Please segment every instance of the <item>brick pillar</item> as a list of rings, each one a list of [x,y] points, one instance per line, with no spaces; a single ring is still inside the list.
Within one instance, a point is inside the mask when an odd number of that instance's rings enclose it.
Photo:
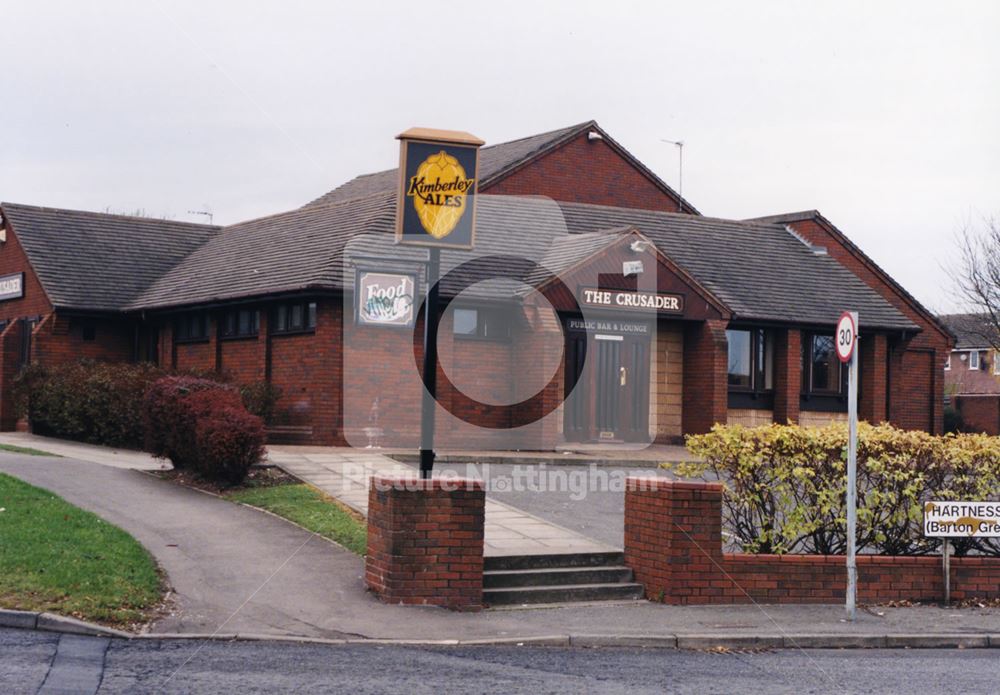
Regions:
[[[798,329],[775,330],[774,369],[774,423],[798,422],[800,410],[801,376],[801,346],[802,334]]]
[[[624,550],[626,563],[633,571],[637,582],[644,585],[647,599],[673,604],[718,603],[726,585],[712,578],[721,576],[722,558],[721,515],[722,483],[698,483],[674,481],[653,477],[629,477],[626,484]]]
[[[685,329],[683,359],[683,402],[682,427],[685,434],[703,433],[709,431],[713,424],[727,422],[728,398],[727,373],[728,369],[728,343],[725,331],[726,322],[719,320],[711,320],[691,325]]]
[[[462,479],[421,479],[414,477],[372,476],[369,494],[368,533],[365,575],[366,585],[385,602],[441,606],[456,610],[475,611],[482,607],[485,492],[482,481]]]
[[[862,334],[859,344],[860,350],[859,373],[860,377],[859,408],[859,418],[877,424],[887,420],[886,405],[887,363],[887,340],[885,334]]]
[[[22,324],[16,320],[10,322],[0,334],[0,431],[15,431],[18,422],[13,391],[15,379],[20,369],[20,351]]]

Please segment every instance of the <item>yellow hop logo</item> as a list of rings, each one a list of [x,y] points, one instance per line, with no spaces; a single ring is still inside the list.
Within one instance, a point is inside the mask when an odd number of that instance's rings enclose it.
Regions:
[[[468,178],[463,168],[456,158],[442,150],[430,156],[418,167],[415,175],[411,177],[407,190],[407,196],[413,198],[413,204],[424,230],[435,239],[444,238],[453,231],[465,212],[468,195],[476,180]]]

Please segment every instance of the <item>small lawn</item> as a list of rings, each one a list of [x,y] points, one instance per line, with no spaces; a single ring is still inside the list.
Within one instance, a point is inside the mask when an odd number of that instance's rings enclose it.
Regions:
[[[0,444],[0,452],[6,452],[23,454],[35,456],[46,456],[59,457],[58,455],[42,451],[36,449],[8,444]]]
[[[304,484],[286,484],[276,486],[249,488],[225,494],[227,498],[272,512],[340,544],[359,555],[364,555],[366,551],[367,528],[365,522],[316,489]]]
[[[53,612],[122,627],[146,621],[163,596],[163,586],[155,562],[146,550],[130,535],[93,514],[75,507],[48,491],[31,486],[5,474],[0,474],[0,607]]]

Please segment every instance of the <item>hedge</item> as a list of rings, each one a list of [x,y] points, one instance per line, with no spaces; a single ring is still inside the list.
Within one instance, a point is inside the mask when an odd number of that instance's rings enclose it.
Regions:
[[[114,447],[142,448],[145,438],[145,431],[142,406],[145,393],[150,384],[162,377],[164,372],[151,364],[112,364],[84,360],[55,367],[32,365],[24,369],[17,377],[15,391],[20,413],[28,416],[34,432]]]
[[[846,551],[846,465],[847,425],[838,424],[817,428],[775,424],[753,428],[717,425],[709,433],[687,437],[687,448],[702,461],[670,465],[673,470],[687,477],[710,476],[724,483],[723,524],[744,552],[841,554]],[[932,499],[1000,500],[1000,438],[979,434],[951,434],[936,437],[924,432],[902,430],[886,425],[859,424],[857,542],[859,552],[893,555],[919,555],[935,552],[939,541],[922,536],[922,502]],[[981,553],[1000,556],[1000,539],[952,539],[956,554]]]
[[[226,377],[212,374],[210,378],[197,374],[173,375],[150,364],[131,364],[82,361],[53,367],[29,366],[18,375],[16,391],[21,413],[27,415],[36,433],[110,446],[142,449],[171,460],[176,468],[189,468],[205,477],[232,483],[240,481],[250,466],[262,457],[265,438],[263,419],[271,416],[281,391],[263,381],[237,387],[227,382]]]

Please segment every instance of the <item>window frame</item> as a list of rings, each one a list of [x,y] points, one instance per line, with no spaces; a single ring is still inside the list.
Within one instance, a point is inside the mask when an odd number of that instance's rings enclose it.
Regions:
[[[270,335],[275,336],[314,334],[316,330],[318,311],[318,300],[295,300],[279,302],[272,306],[269,315],[270,319],[268,329]],[[301,312],[302,326],[292,326],[292,317],[297,309]],[[284,314],[284,321],[279,321],[279,315]]]
[[[980,355],[978,350],[969,350],[968,367],[968,371],[979,371],[981,364],[981,360]]]
[[[832,359],[838,367],[838,391],[812,389],[813,377],[812,371],[813,363],[813,350],[816,336],[833,338],[833,334],[820,330],[802,331],[801,354],[802,365],[800,387],[800,410],[814,412],[847,412],[847,386],[848,370],[846,365],[834,354]],[[859,393],[861,389],[861,383],[865,376],[863,371],[859,368]]]
[[[727,329],[727,344],[730,332],[744,332],[749,334],[750,386],[743,386],[729,383],[729,374],[728,370],[729,356],[727,350],[727,385],[729,408],[766,409],[773,407],[774,390],[774,334],[771,330],[757,326],[735,326]],[[770,378],[771,385],[766,385]]]
[[[489,318],[491,314],[495,318],[504,310],[496,307],[472,306],[457,306],[453,309],[452,318],[452,328],[451,332],[454,339],[463,340],[473,340],[508,343],[512,340],[514,331],[512,324],[507,324],[507,329],[503,335],[490,335],[488,329],[491,324]],[[458,311],[476,311],[476,330],[472,333],[459,333],[455,331],[454,313]]]
[[[186,312],[174,318],[172,330],[174,344],[188,344],[209,342],[211,338],[211,333],[210,318],[207,311],[199,310]],[[201,324],[202,330],[196,334],[189,331],[182,331],[178,328],[183,324],[189,329],[193,321],[199,317],[201,320]]]
[[[218,317],[219,340],[228,340],[255,339],[259,337],[260,329],[260,309],[256,307],[235,307],[221,312]],[[251,314],[249,330],[245,331],[240,331],[240,323],[241,315],[245,312]],[[232,333],[229,330],[229,324],[231,320],[233,327]]]
[[[952,358],[953,352],[949,352],[946,359],[944,366],[944,371],[951,371],[952,367]]]

